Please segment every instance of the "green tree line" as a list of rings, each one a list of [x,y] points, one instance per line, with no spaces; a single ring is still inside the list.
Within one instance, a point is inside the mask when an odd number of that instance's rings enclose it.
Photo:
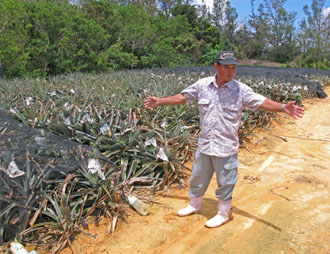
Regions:
[[[240,22],[235,8],[227,0],[214,0],[213,12],[204,5],[197,6],[188,0],[81,0],[1,0],[0,5],[0,58],[3,76],[7,78],[18,77],[40,77],[75,72],[102,72],[112,70],[153,68],[151,67],[200,66],[211,65],[215,55],[220,50],[234,50],[240,58],[254,58],[286,63],[294,61],[301,67],[330,68],[329,36],[330,30],[330,15],[323,12],[326,0],[313,0],[311,6],[304,6],[305,17],[300,23],[299,28],[295,28],[296,12],[289,13],[282,7],[286,0],[264,0],[251,14],[247,23]],[[250,3],[254,7],[254,0]]]

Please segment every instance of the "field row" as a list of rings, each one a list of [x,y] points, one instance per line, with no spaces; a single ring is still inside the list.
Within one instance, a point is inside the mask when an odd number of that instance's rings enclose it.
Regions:
[[[192,158],[199,131],[199,118],[196,104],[162,107],[152,110],[146,110],[143,106],[144,99],[151,95],[162,97],[178,93],[199,79],[213,73],[205,71],[199,72],[164,72],[156,71],[107,73],[98,75],[76,74],[54,77],[47,80],[30,79],[0,81],[1,92],[0,109],[1,125],[0,182],[2,186],[0,193],[0,244],[6,243],[15,237],[22,241],[51,247],[55,246],[52,251],[57,252],[65,245],[70,243],[70,238],[75,232],[79,232],[89,216],[97,218],[104,216],[112,218],[114,225],[121,215],[129,194],[134,194],[146,201],[147,195],[141,195],[141,190],[147,190],[152,193],[182,179],[184,163]],[[257,77],[238,75],[238,79],[248,84],[257,92],[277,101],[284,102],[295,99],[301,105],[304,97],[317,96],[317,91],[310,89],[307,84],[286,82],[273,78]],[[260,111],[255,113],[245,110],[243,114],[239,133],[241,146],[245,146],[248,138],[255,128],[270,126],[277,114]],[[329,75],[318,75],[318,82],[329,83]]]

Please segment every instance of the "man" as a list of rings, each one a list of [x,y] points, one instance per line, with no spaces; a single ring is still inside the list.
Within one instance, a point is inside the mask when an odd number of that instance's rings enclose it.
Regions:
[[[295,105],[295,101],[291,101],[286,104],[281,104],[268,99],[261,95],[254,92],[251,88],[244,84],[235,80],[237,60],[232,51],[222,51],[216,56],[214,67],[216,74],[215,76],[201,79],[178,94],[167,98],[149,97],[145,100],[145,107],[149,109],[162,105],[175,105],[197,101],[199,109],[201,129],[198,142],[198,148],[195,157],[190,180],[190,188],[189,192],[190,200],[190,204],[185,208],[178,211],[178,216],[187,216],[199,212],[201,208],[202,200],[215,170],[217,180],[218,188],[215,193],[218,200],[218,213],[204,224],[211,228],[220,226],[229,220],[229,213],[232,201],[232,195],[237,179],[237,173],[238,161],[237,156],[239,144],[238,130],[240,125],[242,110],[246,107],[254,111],[261,109],[276,112],[284,112],[296,119],[304,116],[304,109]]]

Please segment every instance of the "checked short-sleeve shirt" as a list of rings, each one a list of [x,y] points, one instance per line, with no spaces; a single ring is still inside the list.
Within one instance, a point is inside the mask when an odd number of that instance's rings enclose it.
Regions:
[[[256,93],[248,86],[234,79],[220,87],[217,86],[215,76],[211,77],[203,78],[185,89],[181,92],[184,96],[188,103],[197,101],[200,115],[200,129],[201,129],[198,142],[199,151],[210,156],[227,157],[232,155],[238,152],[239,142],[238,131],[240,124],[243,109],[246,107],[254,111],[258,111],[259,106],[267,99],[263,96]]]

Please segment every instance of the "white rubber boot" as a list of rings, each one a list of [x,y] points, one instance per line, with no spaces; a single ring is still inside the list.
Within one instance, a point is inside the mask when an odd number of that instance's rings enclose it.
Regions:
[[[177,215],[182,217],[184,216],[188,216],[199,212],[201,208],[201,204],[203,197],[203,196],[199,197],[191,197],[190,199],[190,203],[187,207],[182,209],[177,212]]]
[[[205,223],[205,226],[211,228],[218,227],[225,223],[229,220],[229,212],[231,208],[231,206],[232,200],[225,201],[219,200],[218,203],[218,213],[212,218]]]

